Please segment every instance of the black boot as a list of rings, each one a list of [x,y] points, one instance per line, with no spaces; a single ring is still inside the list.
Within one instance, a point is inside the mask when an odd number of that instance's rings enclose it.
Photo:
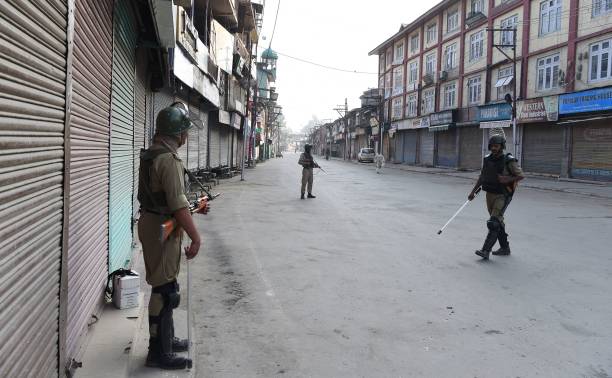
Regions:
[[[305,197],[304,193],[302,193],[300,199],[303,199],[301,200],[305,199]]]
[[[484,259],[488,259],[490,254],[493,247],[497,241],[500,229],[500,225],[496,218],[491,218],[487,223],[487,227],[490,228],[486,238],[482,248],[483,249],[475,251],[475,254],[483,258]]]
[[[307,198],[316,198],[316,196],[315,196],[310,193],[309,192]]]
[[[174,337],[172,342],[172,346],[173,352],[184,352],[188,351],[189,347],[189,343],[187,339],[180,339],[176,337]]]
[[[511,252],[508,240],[508,234],[504,231],[506,230],[503,226],[499,233],[498,238],[500,248],[492,253],[493,255],[500,256],[506,256],[511,254]]]
[[[180,357],[173,353],[163,353],[161,345],[157,338],[151,338],[149,342],[149,351],[147,356],[145,365],[148,367],[156,367],[167,370],[171,370],[184,369],[188,367],[188,361],[190,360]]]

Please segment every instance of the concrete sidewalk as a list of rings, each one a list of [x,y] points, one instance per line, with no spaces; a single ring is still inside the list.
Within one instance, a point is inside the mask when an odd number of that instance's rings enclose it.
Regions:
[[[100,319],[93,327],[82,363],[82,367],[75,372],[75,377],[98,378],[147,377],[171,378],[176,377],[187,378],[196,376],[194,363],[192,369],[171,371],[145,367],[145,362],[148,351],[148,312],[147,307],[151,291],[151,287],[146,282],[144,276],[145,269],[141,249],[134,251],[135,260],[132,269],[138,272],[141,278],[141,292],[139,300],[139,307],[130,309],[118,310],[111,304],[107,304]],[[185,297],[181,302],[181,306],[174,311],[175,332],[177,337],[187,338],[186,290]],[[192,356],[196,355],[194,347],[195,343],[192,343]],[[186,356],[186,352],[181,354]]]
[[[593,197],[612,199],[612,183],[598,182],[590,182],[526,174],[526,179],[521,182],[519,186],[523,188],[561,192]],[[388,161],[383,169],[390,169],[416,173],[427,174],[442,175],[461,178],[476,181],[480,171],[463,171],[447,168],[425,167],[403,164],[389,163]],[[332,160],[367,166],[371,165],[367,163],[359,163],[355,161],[350,161],[337,158],[332,158]]]

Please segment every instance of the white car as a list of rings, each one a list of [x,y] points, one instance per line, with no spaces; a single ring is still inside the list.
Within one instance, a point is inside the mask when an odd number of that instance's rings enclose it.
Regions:
[[[358,157],[358,162],[374,162],[375,154],[375,153],[373,148],[361,148],[358,154],[357,159]]]

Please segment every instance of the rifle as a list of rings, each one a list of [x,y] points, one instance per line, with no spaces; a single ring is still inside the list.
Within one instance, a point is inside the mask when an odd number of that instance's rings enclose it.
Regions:
[[[186,169],[185,172],[191,180],[197,183],[206,195],[201,196],[194,201],[189,206],[189,210],[192,215],[198,213],[203,214],[207,214],[210,208],[208,203],[220,196],[220,193],[212,195],[196,177]],[[163,243],[168,239],[173,232],[178,229],[178,224],[175,218],[172,217],[164,222],[160,227],[160,241]]]

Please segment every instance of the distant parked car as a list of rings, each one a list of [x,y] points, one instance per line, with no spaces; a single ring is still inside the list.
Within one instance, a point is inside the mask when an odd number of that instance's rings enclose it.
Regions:
[[[357,156],[358,162],[374,162],[375,154],[374,149],[372,148],[361,148]]]

